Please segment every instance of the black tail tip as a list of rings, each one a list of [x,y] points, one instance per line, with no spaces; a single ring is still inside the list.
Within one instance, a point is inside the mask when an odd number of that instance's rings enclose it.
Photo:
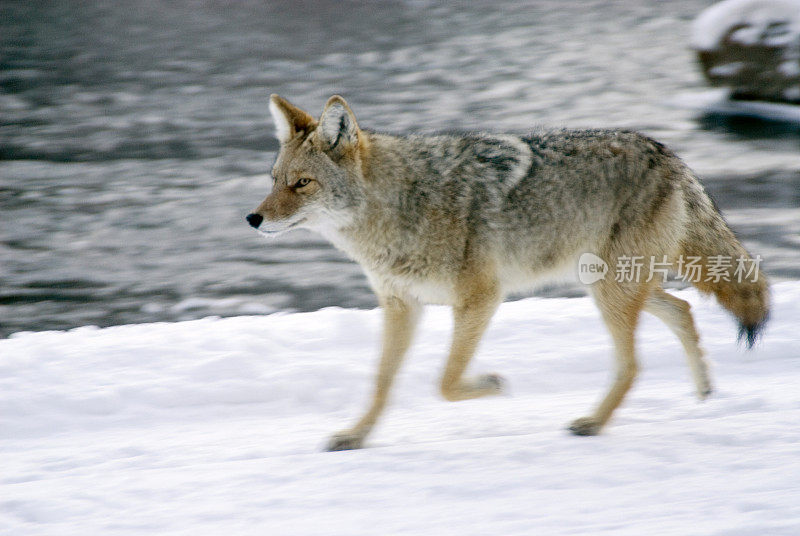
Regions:
[[[753,348],[753,347],[762,334],[766,323],[766,319],[756,323],[747,325],[744,324],[740,324],[737,340],[740,342],[744,341],[748,350]]]

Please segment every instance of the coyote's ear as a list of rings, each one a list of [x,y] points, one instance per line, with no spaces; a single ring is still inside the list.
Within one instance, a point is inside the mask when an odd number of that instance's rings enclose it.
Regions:
[[[324,149],[334,155],[339,156],[358,145],[359,137],[359,129],[354,114],[342,96],[334,95],[327,101],[319,122],[318,135]]]
[[[276,94],[272,94],[270,98],[270,103],[269,108],[276,127],[276,134],[280,143],[285,143],[295,137],[299,132],[303,131],[308,132],[316,123],[313,117],[304,111],[296,107],[281,97]]]

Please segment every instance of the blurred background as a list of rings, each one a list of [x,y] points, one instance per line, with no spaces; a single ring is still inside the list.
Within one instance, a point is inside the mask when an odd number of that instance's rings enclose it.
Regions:
[[[488,1],[452,4],[421,1],[383,2],[208,0],[93,2],[63,0],[59,2],[5,1],[0,4],[0,337],[22,330],[66,329],[87,324],[107,325],[315,309],[328,306],[372,307],[377,304],[359,267],[312,234],[301,230],[268,242],[251,230],[242,218],[268,194],[270,169],[277,147],[267,106],[269,93],[278,93],[317,116],[330,94],[344,94],[364,127],[399,133],[456,129],[525,131],[540,127],[622,127],[638,129],[665,142],[697,170],[747,248],[763,257],[762,268],[776,279],[800,279],[800,126],[705,113],[693,104],[707,88],[689,44],[692,20],[712,1]],[[543,288],[542,295],[577,295],[580,287]]]

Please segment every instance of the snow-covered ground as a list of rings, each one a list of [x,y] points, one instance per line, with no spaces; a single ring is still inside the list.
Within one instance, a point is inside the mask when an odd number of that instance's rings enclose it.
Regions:
[[[435,387],[449,336],[449,310],[431,307],[394,392],[392,404],[364,450],[328,453],[321,450],[329,434],[349,424],[363,409],[370,392],[380,328],[380,312],[332,309],[306,313],[20,334],[0,343],[0,535],[190,534],[195,535],[549,535],[566,534],[661,535],[798,535],[800,526],[800,282],[775,284],[773,317],[763,341],[750,353],[735,345],[735,323],[714,303],[689,290],[678,293],[692,302],[705,347],[714,363],[717,392],[704,403],[697,403],[679,344],[656,319],[645,317],[638,335],[643,374],[605,433],[596,437],[574,437],[564,430],[571,419],[587,413],[608,385],[611,361],[609,340],[589,299],[530,299],[504,304],[496,316],[471,370],[502,372],[511,384],[509,396],[455,403],[440,400]]]

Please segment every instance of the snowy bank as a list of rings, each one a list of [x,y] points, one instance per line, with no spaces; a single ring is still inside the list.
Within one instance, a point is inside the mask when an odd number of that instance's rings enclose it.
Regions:
[[[695,20],[692,27],[691,44],[693,48],[701,50],[710,50],[719,46],[731,28],[738,27],[739,32],[735,36],[736,40],[745,44],[756,43],[777,21],[786,24],[785,31],[776,36],[772,36],[771,44],[784,45],[792,43],[794,38],[800,35],[800,0],[726,0],[717,3],[704,10]]]
[[[677,293],[692,302],[705,349],[714,363],[715,395],[698,404],[679,343],[655,318],[644,317],[637,339],[644,373],[608,428],[600,437],[574,437],[565,432],[566,423],[588,411],[607,387],[611,363],[610,341],[590,299],[530,299],[504,304],[493,321],[471,370],[502,372],[510,383],[510,396],[456,403],[443,402],[435,392],[451,325],[447,308],[430,308],[384,419],[363,451],[320,452],[329,434],[349,424],[364,409],[371,387],[380,330],[380,312],[332,309],[306,313],[19,334],[0,342],[0,533],[17,535],[124,534],[260,535],[489,534],[614,534],[795,535],[800,524],[800,348],[800,282],[775,284],[773,317],[762,342],[750,353],[735,345],[736,325],[716,304],[689,290]]]
[[[713,5],[702,12],[693,23],[691,45],[698,53],[698,59],[707,80],[713,86],[730,88],[733,97],[744,101],[759,100],[785,103],[800,104],[800,0],[726,0]]]

